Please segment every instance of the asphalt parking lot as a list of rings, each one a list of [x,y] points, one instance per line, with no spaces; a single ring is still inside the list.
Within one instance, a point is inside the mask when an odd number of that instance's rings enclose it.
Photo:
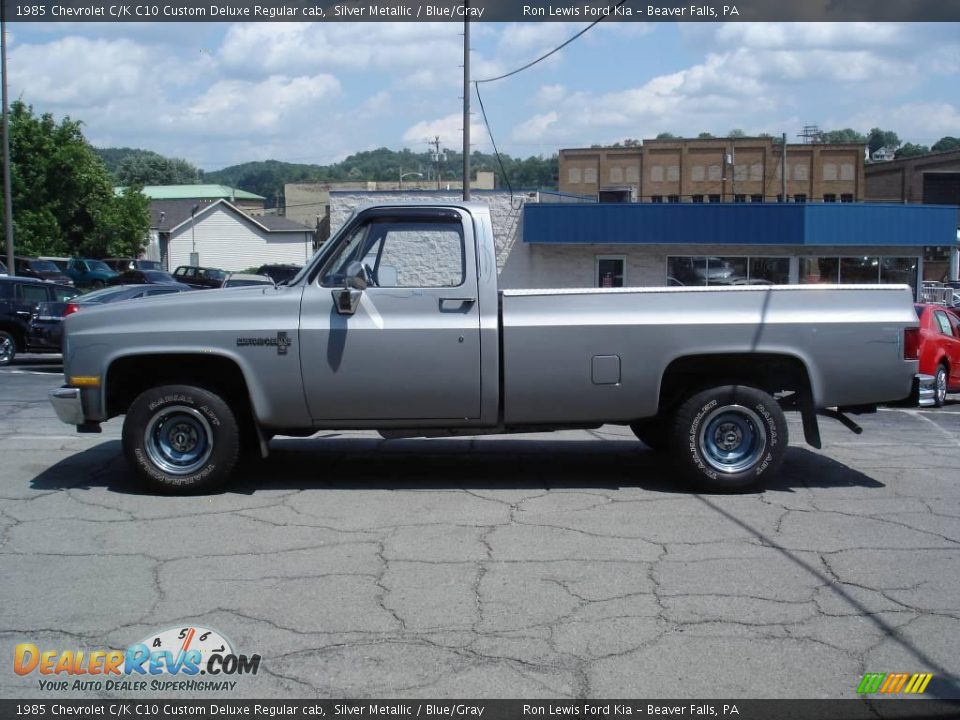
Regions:
[[[674,484],[671,467],[621,428],[495,438],[384,441],[372,433],[323,432],[308,440],[276,439],[270,461],[246,463],[233,486],[221,494],[184,498],[155,496],[141,492],[119,451],[120,421],[106,423],[102,435],[78,435],[57,421],[44,396],[61,378],[56,360],[28,357],[0,371],[0,626],[2,698],[132,696],[124,691],[53,692],[40,690],[36,673],[21,678],[10,669],[14,645],[29,641],[49,650],[122,648],[167,628],[189,625],[219,630],[241,652],[263,656],[258,674],[239,676],[230,697],[365,697],[852,698],[863,672],[933,672],[928,694],[956,697],[960,658],[960,401],[939,410],[887,409],[861,419],[862,437],[824,419],[824,451],[800,445],[799,425],[791,419],[792,443],[781,477],[765,492],[736,496],[702,495]]]

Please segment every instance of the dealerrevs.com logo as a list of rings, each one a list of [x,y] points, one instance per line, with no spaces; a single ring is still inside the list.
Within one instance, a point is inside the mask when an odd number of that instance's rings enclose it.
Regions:
[[[259,654],[246,655],[236,653],[228,640],[217,631],[197,626],[171,628],[152,634],[123,650],[74,650],[42,649],[33,643],[17,644],[14,654],[14,672],[21,676],[38,675],[39,690],[54,691],[232,691],[237,683],[233,676],[257,674],[261,659]]]

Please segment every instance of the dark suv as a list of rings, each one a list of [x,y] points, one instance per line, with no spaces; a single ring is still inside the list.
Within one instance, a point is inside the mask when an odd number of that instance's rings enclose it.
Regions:
[[[256,274],[265,275],[271,277],[277,285],[285,284],[299,273],[303,266],[291,264],[265,264],[256,269]]]
[[[195,288],[220,288],[226,278],[226,271],[216,268],[212,268],[192,266],[179,266],[174,270],[173,277],[180,282],[185,283]]]
[[[14,274],[21,277],[32,278],[49,281],[66,285],[74,285],[73,280],[62,271],[54,262],[31,257],[14,257]]]
[[[77,290],[73,287],[40,281],[36,279],[11,276],[1,276],[0,281],[0,366],[9,365],[13,360],[16,354],[28,351],[49,352],[52,348],[31,346],[28,339],[28,331],[32,314],[41,303],[50,302],[63,302],[79,294]]]

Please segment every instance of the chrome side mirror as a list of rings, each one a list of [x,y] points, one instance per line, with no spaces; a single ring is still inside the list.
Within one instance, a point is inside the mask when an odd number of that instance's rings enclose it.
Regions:
[[[358,290],[365,290],[368,286],[367,274],[363,264],[359,261],[351,261],[346,267],[344,275],[345,288],[352,288]]]

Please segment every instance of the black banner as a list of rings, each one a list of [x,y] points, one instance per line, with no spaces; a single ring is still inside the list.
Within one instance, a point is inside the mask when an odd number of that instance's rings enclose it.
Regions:
[[[426,22],[462,22],[466,19],[485,22],[523,21],[588,22],[599,20],[625,22],[838,21],[960,21],[960,0],[845,0],[840,2],[765,0],[686,2],[671,0],[473,0],[468,2],[389,0],[348,0],[337,2],[325,0],[84,0],[4,0],[7,22],[184,22],[286,21],[331,22],[359,21]]]
[[[232,700],[150,700],[0,700],[0,716],[6,720],[17,718],[47,719],[52,718],[180,718],[184,717],[313,719],[320,718],[359,718],[363,720],[390,718],[422,718],[433,720],[452,718],[481,718],[485,720],[522,720],[529,718],[621,719],[634,717],[733,718],[741,720],[920,720],[959,717],[960,701],[914,700],[608,700]]]

